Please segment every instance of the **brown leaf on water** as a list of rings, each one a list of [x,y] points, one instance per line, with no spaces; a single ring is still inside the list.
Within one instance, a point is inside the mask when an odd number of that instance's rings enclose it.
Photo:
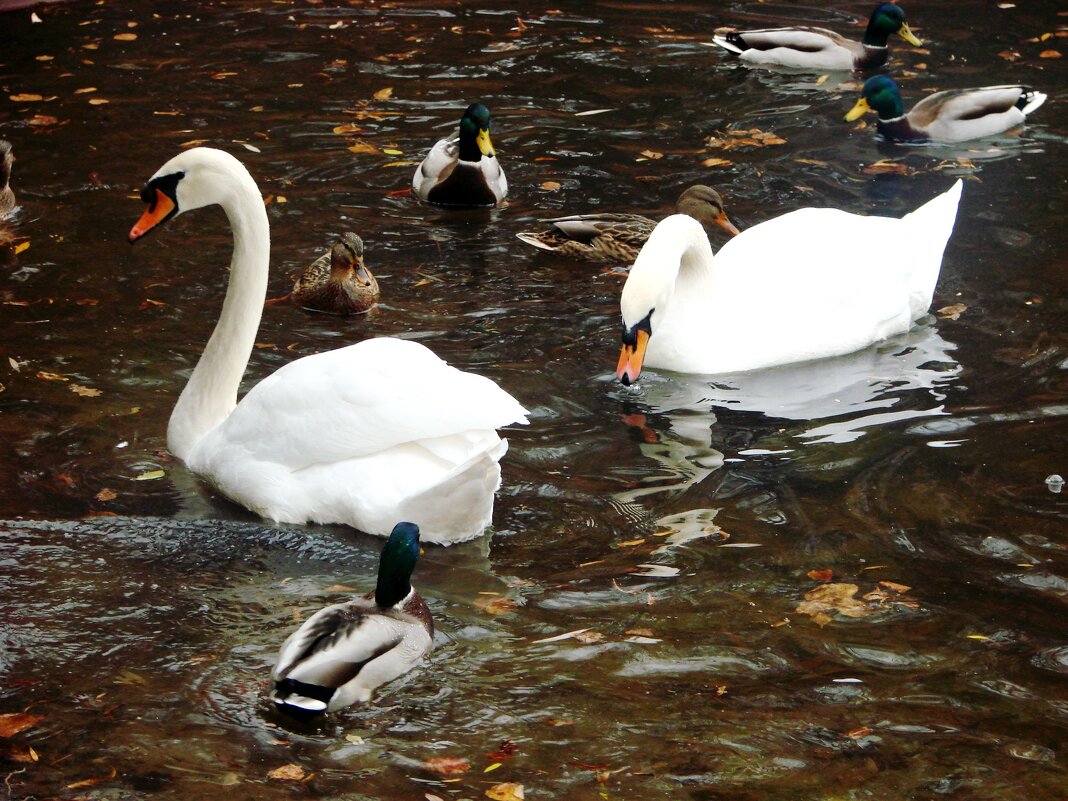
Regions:
[[[1021,58],[1021,53],[1013,50],[1004,50],[997,53],[998,56],[1008,61],[1013,62]]]
[[[1062,57],[1062,54],[1056,50],[1050,49],[1048,50],[1042,51],[1039,55],[1040,58],[1047,59],[1058,59]]]
[[[331,130],[334,134],[343,135],[351,134],[361,132],[362,128],[352,123],[346,123],[335,127]]]
[[[509,761],[519,751],[518,746],[510,739],[505,739],[500,742],[497,751],[485,754],[487,758],[494,762]]]
[[[102,395],[102,391],[94,388],[88,387],[73,383],[71,383],[68,388],[76,394],[82,397],[98,397]]]
[[[733,164],[730,160],[723,158],[708,158],[701,162],[702,166],[711,168],[714,167],[721,167],[730,166]]]
[[[393,87],[386,87],[377,91],[373,94],[374,100],[383,101],[390,99],[393,95]]]
[[[108,781],[116,777],[117,771],[113,768],[108,775],[88,778],[66,785],[64,789],[73,789],[93,786],[102,782]]]
[[[663,153],[647,149],[640,152],[640,155],[650,160],[658,160],[663,158]]]
[[[907,593],[912,588],[909,586],[894,582],[885,580],[882,580],[878,582],[880,586],[894,593],[901,594]]]
[[[96,87],[84,87],[82,88],[76,89],[74,93],[77,94],[92,93],[98,91]]]
[[[70,379],[64,376],[50,372],[44,371],[39,371],[36,376],[41,379],[51,381],[68,382]]]
[[[280,781],[292,781],[297,782],[303,780],[306,774],[301,766],[295,763],[291,763],[279,767],[269,772],[266,776],[270,779]]]
[[[37,114],[27,120],[27,125],[37,128],[43,128],[55,126],[60,124],[60,120],[54,116]]]
[[[119,33],[121,34],[116,34],[113,38],[118,41],[134,41],[138,38],[137,34],[133,33]]]
[[[108,502],[117,498],[117,493],[109,488],[103,488],[93,497],[100,502]]]
[[[807,576],[815,581],[828,582],[832,580],[833,576],[833,569],[829,568],[816,568],[808,571]]]
[[[805,600],[799,604],[795,611],[800,614],[810,615],[821,626],[825,625],[835,613],[846,617],[857,618],[870,615],[875,610],[856,596],[859,586],[849,583],[832,583],[821,585],[805,593]]]
[[[496,596],[497,597],[480,597],[475,601],[475,605],[492,615],[499,616],[511,613],[517,608],[516,602],[508,598]]]
[[[905,164],[884,159],[880,160],[862,168],[862,172],[870,175],[885,174],[913,175],[916,171]]]
[[[440,775],[457,775],[465,773],[472,767],[468,760],[461,757],[444,756],[442,757],[432,757],[426,760],[423,764],[424,769]]]
[[[378,153],[378,149],[374,145],[361,141],[359,141],[347,148],[349,152],[358,154],[365,153]]]
[[[44,716],[25,713],[8,713],[4,714],[0,714],[0,738],[9,738],[24,730],[32,727],[41,721],[45,719]]]
[[[967,306],[963,304],[958,303],[943,307],[937,310],[938,315],[943,319],[958,320],[963,312],[967,310]]]
[[[561,183],[554,181],[546,181],[540,184],[540,189],[547,191],[558,191],[561,187]]]
[[[29,93],[22,93],[18,94],[9,95],[9,99],[13,102],[39,102],[44,100],[43,96],[39,94]]]
[[[653,638],[654,634],[652,630],[648,628],[635,628],[626,630],[624,633],[628,635],[642,637]]]
[[[111,101],[103,98],[92,98],[88,101],[90,105],[102,105],[107,104]]]
[[[577,641],[584,644],[593,644],[605,641],[605,635],[599,632],[588,630],[574,634],[572,638]]]
[[[486,790],[485,795],[489,798],[495,801],[522,801],[525,797],[523,785],[512,783],[502,783],[493,786]]]

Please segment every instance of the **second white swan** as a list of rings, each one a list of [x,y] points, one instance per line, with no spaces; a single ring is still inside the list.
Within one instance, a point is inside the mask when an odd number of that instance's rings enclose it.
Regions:
[[[944,250],[953,228],[962,187],[959,180],[949,190],[901,218],[856,215],[833,209],[800,209],[749,228],[727,242],[715,257],[702,226],[685,215],[673,215],[660,222],[638,255],[621,294],[622,347],[616,376],[626,385],[638,379],[643,365],[681,372],[709,374],[746,371],[850,353],[906,329],[929,310]]]
[[[170,418],[167,439],[169,450],[229,498],[272,520],[293,523],[343,523],[385,537],[399,519],[418,523],[426,541],[447,544],[477,537],[491,521],[494,494],[501,480],[498,461],[508,447],[494,429],[514,423],[526,424],[526,409],[491,380],[452,368],[421,344],[393,338],[374,339],[293,361],[255,385],[238,404],[237,391],[255,341],[267,289],[270,243],[268,220],[257,184],[237,159],[221,150],[196,147],[169,160],[149,181],[140,195],[149,207],[128,234],[131,243],[179,213],[213,204],[224,207],[235,237],[228,290],[219,320]]]

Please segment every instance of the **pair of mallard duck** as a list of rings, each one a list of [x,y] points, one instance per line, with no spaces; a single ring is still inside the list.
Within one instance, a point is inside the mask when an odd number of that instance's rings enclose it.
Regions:
[[[871,108],[878,112],[877,130],[887,140],[912,143],[935,142],[952,143],[994,135],[1023,124],[1027,116],[1045,102],[1045,94],[1021,85],[992,86],[939,92],[922,100],[906,114],[896,84],[887,76],[874,76],[865,83],[862,97],[845,117],[851,122]],[[714,42],[747,63],[817,70],[869,70],[886,64],[888,56],[888,37],[896,33],[915,47],[923,44],[912,33],[899,6],[883,2],[873,10],[862,42],[852,41],[831,30],[809,27],[796,27],[741,31],[725,28],[717,30]]]

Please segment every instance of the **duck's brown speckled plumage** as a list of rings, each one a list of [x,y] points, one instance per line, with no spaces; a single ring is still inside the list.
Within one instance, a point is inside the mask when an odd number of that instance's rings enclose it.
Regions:
[[[570,216],[548,220],[549,228],[540,232],[524,232],[516,235],[524,242],[563,256],[604,263],[628,264],[633,261],[657,224],[655,220],[637,214],[615,213],[601,213]],[[713,223],[725,228],[733,234],[738,232],[725,215],[719,194],[707,186],[695,185],[685,190],[678,199],[676,208],[679,213],[687,214],[706,225]]]
[[[364,246],[362,240],[354,234],[346,232],[331,249],[330,253],[323,255],[297,276],[291,295],[293,302],[305,308],[332,314],[347,315],[362,313],[374,306],[380,295],[378,283],[363,262]]]
[[[14,193],[10,186],[10,177],[14,158],[10,142],[0,139],[0,219],[4,219],[14,210],[16,203]]]

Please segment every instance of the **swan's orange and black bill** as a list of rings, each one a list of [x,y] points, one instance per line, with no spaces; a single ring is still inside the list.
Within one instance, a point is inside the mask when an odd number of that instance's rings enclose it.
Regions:
[[[627,341],[627,336],[624,340],[616,370],[617,377],[625,386],[637,381],[640,375],[650,334],[644,330],[637,330],[632,342]]]
[[[138,221],[131,229],[128,237],[131,244],[174,214],[177,209],[175,202],[159,188],[154,188],[155,195],[148,207]]]

